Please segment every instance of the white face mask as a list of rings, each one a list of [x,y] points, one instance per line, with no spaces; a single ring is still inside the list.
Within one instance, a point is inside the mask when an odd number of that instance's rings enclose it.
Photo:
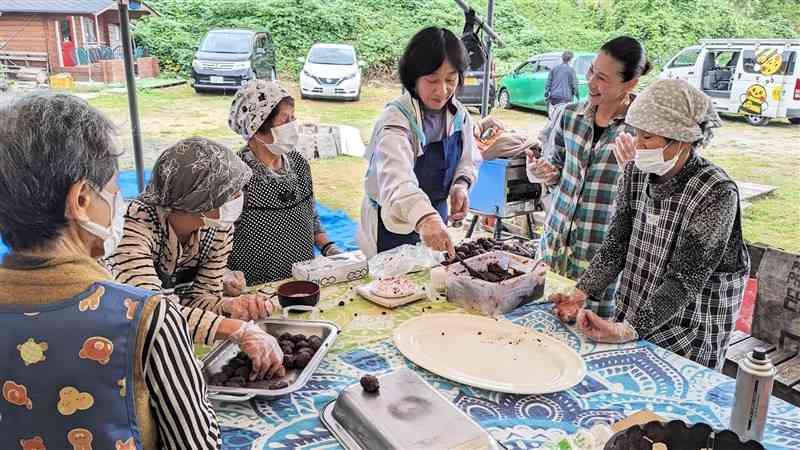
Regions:
[[[642,172],[654,174],[658,176],[662,176],[668,172],[678,163],[679,155],[667,161],[664,160],[664,151],[673,143],[670,143],[663,147],[651,149],[637,149],[634,156],[634,163]]]
[[[265,144],[262,142],[271,152],[277,155],[283,155],[293,150],[296,146],[299,140],[299,132],[297,120],[292,121],[271,129],[273,140],[273,144]]]
[[[125,220],[125,205],[121,191],[117,191],[115,195],[104,190],[100,191],[96,190],[100,196],[108,205],[112,213],[111,222],[111,227],[102,226],[92,221],[79,222],[79,225],[85,230],[103,240],[104,253],[103,257],[107,258],[113,255],[123,236]]]
[[[219,228],[224,228],[228,227],[236,222],[240,216],[243,210],[244,198],[243,194],[223,204],[219,209],[219,219],[216,219],[203,216],[204,225],[208,227]]]

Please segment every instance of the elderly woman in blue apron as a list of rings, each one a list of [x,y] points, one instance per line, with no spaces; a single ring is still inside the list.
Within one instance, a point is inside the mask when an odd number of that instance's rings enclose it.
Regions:
[[[389,103],[375,125],[366,156],[370,160],[365,182],[365,197],[363,201],[358,239],[361,249],[369,256],[406,244],[415,244],[421,241],[434,250],[453,252],[453,244],[445,228],[449,217],[455,221],[463,219],[468,211],[468,190],[476,178],[475,145],[471,120],[466,110],[453,96],[462,83],[469,59],[462,43],[452,32],[442,28],[430,27],[420,31],[410,41],[399,63],[399,72],[406,93]]]
[[[642,338],[708,367],[720,369],[739,310],[750,265],[749,255],[742,236],[739,196],[736,184],[723,170],[698,154],[697,148],[709,142],[712,129],[721,125],[710,98],[683,80],[660,80],[633,101],[625,121],[636,129],[636,137],[629,150],[635,150],[634,161],[626,165],[618,187],[614,214],[606,239],[577,284],[577,291],[570,296],[560,295],[555,298],[555,311],[563,320],[577,316],[578,328],[597,342],[620,343]],[[616,295],[616,317],[614,321],[604,320],[591,311],[580,309],[588,296],[600,293],[622,273]]]

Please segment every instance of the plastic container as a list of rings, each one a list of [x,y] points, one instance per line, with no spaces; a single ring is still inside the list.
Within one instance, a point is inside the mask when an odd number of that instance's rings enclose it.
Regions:
[[[52,89],[65,90],[71,90],[75,88],[75,83],[73,78],[71,74],[67,73],[63,73],[59,74],[50,76],[49,81],[50,85]]]
[[[548,269],[546,265],[537,265],[536,261],[521,257],[502,251],[493,251],[464,260],[469,266],[478,271],[485,271],[490,263],[497,263],[503,268],[508,268],[510,264],[519,269],[534,269],[529,273],[499,282],[491,282],[471,277],[462,263],[453,263],[447,267],[447,297],[448,301],[489,316],[501,315],[542,297],[544,293],[545,276]]]

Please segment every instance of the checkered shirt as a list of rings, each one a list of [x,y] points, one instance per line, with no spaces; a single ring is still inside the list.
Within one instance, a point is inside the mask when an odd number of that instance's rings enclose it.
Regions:
[[[629,165],[623,183],[629,182],[623,195],[628,195],[631,227],[625,260],[616,300],[617,321],[626,320],[633,325],[641,337],[669,350],[711,368],[721,368],[741,302],[749,270],[749,255],[741,239],[741,221],[735,185],[721,169],[700,157],[694,157],[688,164],[693,173],[682,189],[677,189],[669,195],[650,195],[653,187],[648,185],[648,175]],[[700,219],[707,225],[708,249],[689,240],[689,230]],[[710,210],[715,215],[736,214],[729,233],[716,229],[725,226],[703,217]],[[726,211],[716,211],[708,199],[731,198],[735,201],[726,201]],[[682,261],[690,259],[700,267],[676,267],[677,252],[688,253],[680,256]],[[689,286],[688,290],[681,292],[674,287],[677,272],[680,286]],[[669,301],[663,295],[688,297]],[[732,191],[730,198],[724,194]]]
[[[588,102],[566,104],[562,114],[553,114],[561,120],[550,124],[542,135],[553,133],[552,138],[545,141],[544,159],[561,171],[560,181],[553,188],[553,202],[547,217],[540,245],[540,253],[545,261],[558,273],[576,280],[582,275],[605,238],[613,213],[613,204],[617,189],[617,181],[622,171],[618,164],[613,151],[615,138],[622,132],[633,134],[634,129],[624,123],[625,112],[621,112],[610,121],[609,125],[596,144],[592,147],[596,107],[592,107]],[[610,286],[600,298],[590,299],[589,307],[603,317],[613,316],[613,303],[614,287]]]

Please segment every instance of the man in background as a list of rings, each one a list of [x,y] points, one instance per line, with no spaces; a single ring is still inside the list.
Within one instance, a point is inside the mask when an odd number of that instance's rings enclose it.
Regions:
[[[549,73],[545,89],[545,97],[548,103],[548,116],[551,116],[553,110],[556,105],[564,103],[568,103],[578,99],[578,86],[576,73],[570,63],[574,56],[571,51],[565,51],[562,55],[562,63],[552,69]]]

